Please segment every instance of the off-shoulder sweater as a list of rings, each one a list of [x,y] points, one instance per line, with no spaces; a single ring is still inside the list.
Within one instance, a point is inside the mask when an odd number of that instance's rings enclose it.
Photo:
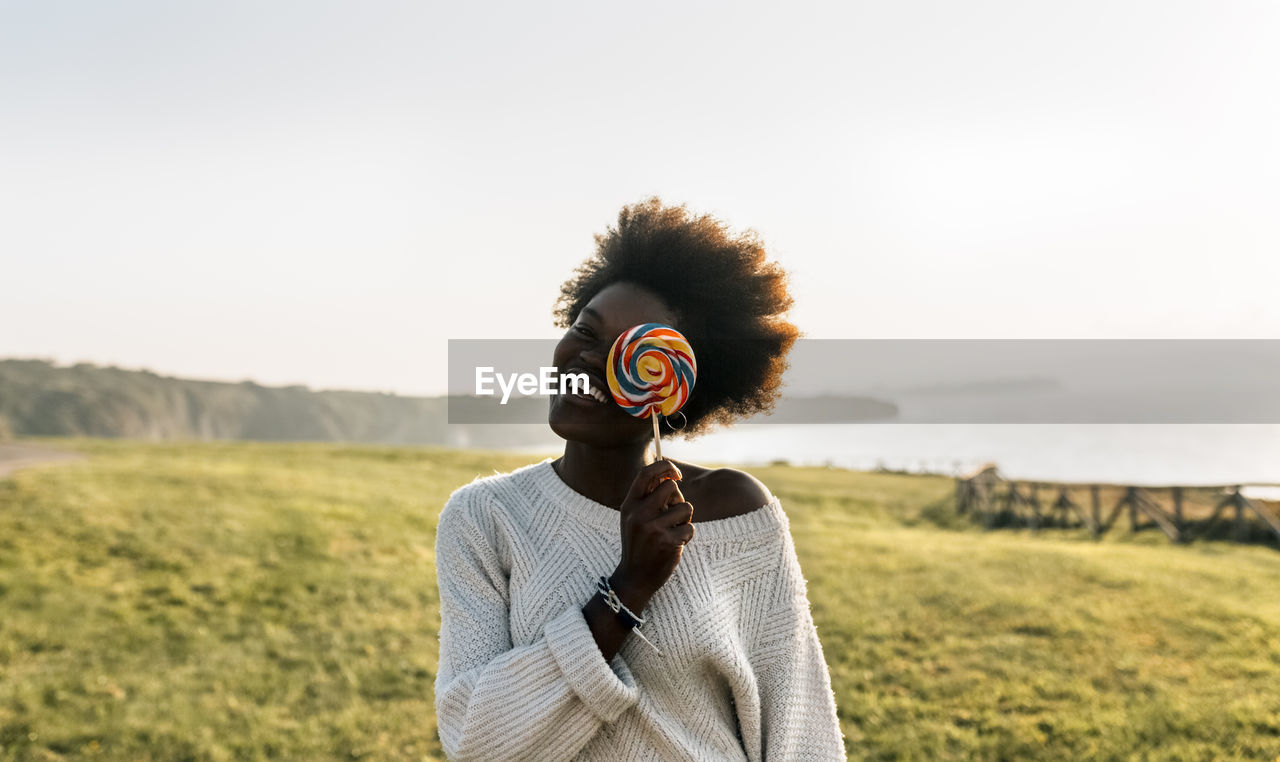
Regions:
[[[695,523],[695,532],[672,576],[650,600],[641,630],[662,653],[662,657],[632,633],[611,662],[604,659],[582,612],[602,575],[610,575],[620,560],[620,512],[577,493],[562,481],[548,461],[480,479],[453,492],[441,515],[435,546],[442,621],[435,700],[439,737],[450,759],[512,760],[822,760],[846,758],[833,693],[786,516],[775,496],[761,508],[735,517]]]

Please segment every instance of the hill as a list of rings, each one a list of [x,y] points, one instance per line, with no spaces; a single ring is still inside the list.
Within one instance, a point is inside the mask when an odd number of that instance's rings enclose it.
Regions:
[[[448,397],[413,397],[375,392],[326,390],[316,391],[303,386],[271,387],[248,381],[232,383],[166,377],[146,370],[132,370],[81,363],[63,368],[45,360],[0,359],[0,431],[23,437],[81,436],[161,440],[334,441],[395,444],[507,445],[546,440],[545,427],[520,426],[449,425]],[[545,401],[538,401],[537,412],[545,421]],[[535,407],[534,400],[525,400],[525,407]]]

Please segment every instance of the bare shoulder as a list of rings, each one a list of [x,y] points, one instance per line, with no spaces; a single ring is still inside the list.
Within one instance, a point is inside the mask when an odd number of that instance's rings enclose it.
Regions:
[[[766,505],[772,496],[768,488],[756,478],[740,470],[729,468],[706,469],[695,465],[678,462],[678,466],[684,476],[679,486],[686,498],[694,507],[694,522],[730,518],[754,511]]]

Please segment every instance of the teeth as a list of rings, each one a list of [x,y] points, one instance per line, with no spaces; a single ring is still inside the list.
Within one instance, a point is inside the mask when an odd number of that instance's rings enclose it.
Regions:
[[[589,381],[586,391],[586,395],[591,397],[601,404],[607,404],[610,399],[609,393],[597,387],[594,382]]]

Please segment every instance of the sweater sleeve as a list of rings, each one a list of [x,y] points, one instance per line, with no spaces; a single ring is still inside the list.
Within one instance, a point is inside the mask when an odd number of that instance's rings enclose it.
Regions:
[[[495,549],[493,522],[484,520],[483,512],[491,507],[480,490],[465,488],[452,496],[441,515],[436,539],[436,559],[441,611],[439,666],[434,687],[439,738],[449,759],[570,759],[587,744],[603,725],[614,721],[638,700],[638,689],[622,657],[605,662],[578,604],[551,618],[535,642],[513,647],[509,622],[508,576]]]
[[[783,526],[777,579],[751,660],[757,675],[761,704],[761,738],[764,760],[845,760],[846,756],[828,669],[810,610],[806,586],[789,529]]]

